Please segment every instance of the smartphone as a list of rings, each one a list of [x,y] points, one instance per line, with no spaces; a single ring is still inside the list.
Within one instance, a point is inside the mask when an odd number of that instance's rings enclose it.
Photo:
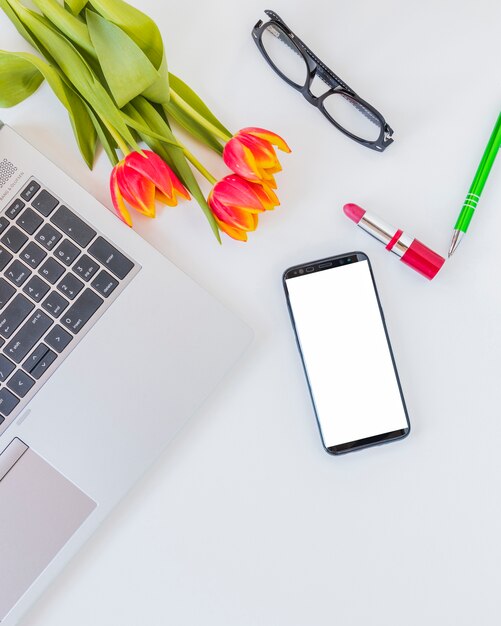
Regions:
[[[367,255],[361,252],[354,252],[291,267],[284,272],[283,283],[292,322],[323,444],[328,453],[340,454],[404,438],[410,431],[410,423],[386,326],[370,263]]]

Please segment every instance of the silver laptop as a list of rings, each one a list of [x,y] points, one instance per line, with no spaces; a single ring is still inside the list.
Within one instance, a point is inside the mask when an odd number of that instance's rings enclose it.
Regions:
[[[120,221],[13,130],[0,122],[0,621],[3,626],[12,626],[55,576],[210,393],[250,342],[252,333],[248,327]]]

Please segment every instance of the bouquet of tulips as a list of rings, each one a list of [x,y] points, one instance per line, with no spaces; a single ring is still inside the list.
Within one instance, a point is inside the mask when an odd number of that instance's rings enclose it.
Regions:
[[[246,241],[248,232],[256,229],[259,214],[279,205],[274,175],[281,169],[275,148],[290,152],[284,140],[272,132],[258,128],[246,128],[232,135],[189,86],[168,70],[161,34],[152,19],[122,0],[65,0],[64,5],[57,0],[32,0],[38,11],[26,7],[17,0],[0,0],[0,6],[22,36],[34,47],[38,54],[0,51],[0,107],[14,106],[35,92],[44,79],[67,110],[79,149],[88,166],[92,169],[98,144],[102,145],[113,167],[110,182],[111,197],[117,215],[131,227],[132,221],[127,205],[145,216],[155,217],[156,201],[173,206],[181,199],[196,198],[219,242],[221,230],[234,239]],[[195,156],[177,139],[172,130],[173,122],[220,155],[232,173],[217,181]],[[206,200],[192,169],[198,170],[213,186]]]

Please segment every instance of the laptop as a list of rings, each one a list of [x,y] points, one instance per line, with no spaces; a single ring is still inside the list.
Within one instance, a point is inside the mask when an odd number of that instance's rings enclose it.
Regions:
[[[0,625],[12,626],[83,544],[132,485],[140,477],[230,369],[251,341],[252,333],[244,323],[119,220],[12,129],[0,122]]]

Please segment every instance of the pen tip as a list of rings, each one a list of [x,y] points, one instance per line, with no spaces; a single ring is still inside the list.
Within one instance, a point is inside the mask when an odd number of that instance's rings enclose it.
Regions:
[[[448,258],[450,258],[456,250],[464,235],[464,232],[455,229],[452,239],[450,247],[448,253]]]

